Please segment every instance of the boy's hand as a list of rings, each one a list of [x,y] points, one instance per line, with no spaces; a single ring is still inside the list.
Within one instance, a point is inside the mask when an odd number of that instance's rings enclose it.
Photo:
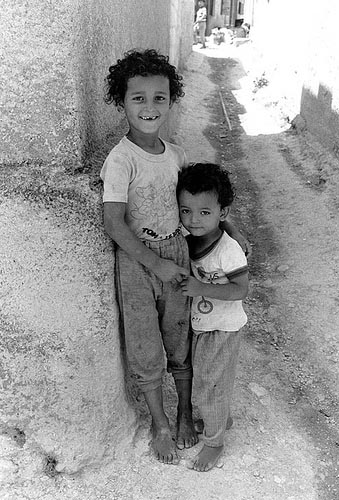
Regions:
[[[201,296],[202,294],[202,282],[191,276],[190,276],[183,278],[183,279],[180,284],[181,289],[184,296],[188,296],[192,297]]]
[[[156,268],[152,269],[154,273],[161,281],[166,282],[176,282],[180,283],[184,277],[189,275],[189,270],[179,266],[170,260],[164,259],[160,259],[160,260]]]

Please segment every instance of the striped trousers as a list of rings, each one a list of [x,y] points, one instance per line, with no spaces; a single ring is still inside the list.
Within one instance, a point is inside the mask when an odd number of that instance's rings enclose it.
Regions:
[[[236,370],[239,355],[239,351],[241,336],[241,332],[228,332],[216,330],[209,332],[197,332],[193,331],[192,350],[193,372],[193,397],[204,423],[204,429],[203,436],[205,444],[211,447],[223,446],[224,442],[227,420],[230,416],[230,408]]]

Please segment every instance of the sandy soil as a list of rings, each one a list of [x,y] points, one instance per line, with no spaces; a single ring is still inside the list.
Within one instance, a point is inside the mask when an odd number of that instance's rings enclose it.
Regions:
[[[142,402],[137,403],[142,422],[133,449],[126,449],[114,461],[73,476],[58,474],[24,473],[16,483],[2,485],[1,500],[154,500],[158,499],[175,500],[333,500],[339,498],[338,457],[339,452],[338,359],[338,241],[339,179],[337,162],[312,139],[305,130],[302,134],[292,130],[278,98],[271,99],[269,85],[259,88],[254,83],[250,44],[238,47],[216,46],[203,51],[196,48],[185,69],[186,95],[182,102],[182,118],[174,140],[184,145],[190,160],[219,160],[231,171],[237,194],[232,217],[254,245],[250,261],[251,289],[245,305],[250,320],[246,328],[234,398],[234,425],[228,434],[224,455],[218,467],[207,473],[199,473],[187,469],[186,461],[200,450],[201,443],[193,449],[180,452],[182,459],[178,467],[159,464],[149,452],[149,420]],[[174,426],[176,402],[172,382],[169,377],[166,383],[166,406]],[[29,457],[21,450],[22,471],[28,470]]]

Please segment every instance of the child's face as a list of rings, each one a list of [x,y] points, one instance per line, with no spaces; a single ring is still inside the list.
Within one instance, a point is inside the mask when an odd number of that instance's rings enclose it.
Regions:
[[[138,75],[128,80],[127,89],[124,100],[123,106],[130,128],[131,134],[144,135],[157,135],[161,126],[167,119],[172,104],[170,98],[169,81],[167,77],[160,75],[149,75],[144,77]]]
[[[225,220],[228,214],[230,209],[229,207],[221,208],[217,198],[217,194],[211,191],[200,193],[193,195],[184,189],[180,193],[178,198],[180,218],[183,225],[193,236],[206,236],[213,233],[218,230],[220,221]]]

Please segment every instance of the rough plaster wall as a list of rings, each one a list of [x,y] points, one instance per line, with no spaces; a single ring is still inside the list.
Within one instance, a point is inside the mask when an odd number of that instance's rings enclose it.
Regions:
[[[180,68],[191,52],[192,42],[193,37],[192,32],[193,21],[195,12],[195,0],[170,0],[170,41],[169,54],[171,62],[180,69]]]
[[[339,82],[338,78],[339,70],[337,23],[339,12],[339,3],[335,0],[325,0],[321,3],[317,0],[272,0],[268,3],[264,0],[260,0],[255,4],[254,19],[254,26],[250,33],[260,47],[270,68],[276,69],[276,77],[285,93],[295,94],[295,89],[299,88],[299,99],[298,104],[300,113],[306,121],[307,127],[317,138],[321,142],[339,157]]]
[[[1,372],[0,432],[23,447],[27,458],[23,468],[0,460],[0,482],[12,473],[29,474],[46,468],[73,473],[86,465],[113,458],[119,447],[132,440],[136,424],[136,416],[126,399],[120,351],[118,317],[114,291],[114,259],[112,245],[104,233],[102,222],[101,188],[98,175],[104,153],[119,140],[126,126],[119,114],[103,102],[103,86],[108,67],[128,49],[154,47],[165,53],[169,53],[170,41],[169,21],[171,4],[166,0],[158,0],[156,10],[153,1],[71,0],[6,0],[0,2],[2,27],[0,33],[2,50],[1,59],[2,110],[0,166],[1,316],[0,324]],[[188,34],[171,54],[179,61],[178,52],[187,53],[190,40]],[[86,156],[90,157],[84,174],[78,175]],[[191,0],[187,0],[181,14],[185,16]]]
[[[90,189],[86,178],[76,177],[71,180],[65,175],[57,171],[45,173],[41,165],[27,164],[14,172],[11,167],[1,168],[1,185],[0,230],[2,271],[1,276],[1,378],[0,431],[11,434],[16,428],[24,437],[27,447],[38,451],[39,461],[55,460],[57,469],[72,473],[87,464],[96,462],[105,456],[113,458],[118,446],[131,437],[135,426],[135,415],[126,402],[120,356],[118,319],[114,293],[112,247],[97,222],[101,219],[101,206],[99,194]]]
[[[315,21],[312,26],[312,30],[309,37],[309,57],[304,80],[301,103],[301,115],[306,119],[307,127],[319,140],[339,158],[339,80],[338,31],[337,22],[339,14],[339,4],[334,0],[325,0],[313,10]]]
[[[74,51],[72,37],[74,22],[73,12],[70,8],[70,0],[61,0],[57,3],[46,0],[0,0],[1,20],[0,41],[1,53],[1,71],[0,75],[1,95],[1,159],[21,161],[28,158],[48,158],[61,156],[69,162],[77,162],[79,147],[79,134],[77,123],[75,100],[75,82],[76,76],[72,70],[73,55]]]
[[[0,159],[8,161],[22,161],[29,158],[48,160],[60,159],[70,165],[89,164],[88,157],[112,146],[121,135],[121,118],[112,107],[103,103],[104,81],[109,66],[127,50],[135,47],[142,48],[153,47],[166,54],[171,53],[171,59],[175,65],[190,52],[191,41],[190,12],[192,0],[178,1],[158,0],[154,9],[154,0],[82,0],[62,0],[55,2],[48,0],[0,0],[1,16],[1,103],[2,117],[0,133],[2,144]],[[171,19],[176,21],[170,28]]]

